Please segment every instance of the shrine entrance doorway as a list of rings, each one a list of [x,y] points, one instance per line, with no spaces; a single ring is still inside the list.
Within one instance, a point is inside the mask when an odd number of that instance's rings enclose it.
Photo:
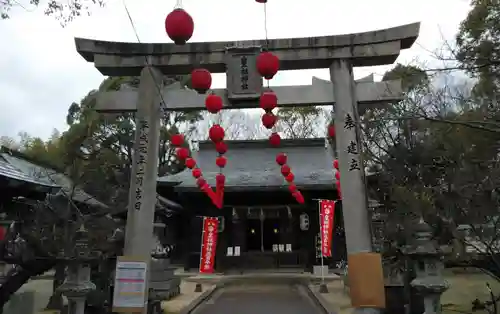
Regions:
[[[273,252],[273,246],[280,245],[282,240],[280,236],[281,230],[285,230],[288,224],[288,221],[284,221],[277,218],[270,218],[263,221],[262,244],[263,250]]]
[[[305,251],[300,246],[298,240],[301,232],[298,223],[287,206],[276,206],[272,208],[250,207],[240,211],[237,219],[231,221],[231,234],[227,234],[231,239],[230,250],[233,254],[224,257],[226,261],[226,268],[233,268],[242,271],[256,269],[299,268],[304,269],[304,258],[301,258]],[[235,257],[234,252],[239,252]]]
[[[276,247],[279,246],[281,240],[280,237],[281,230],[285,230],[287,222],[279,219],[280,218],[270,218],[266,219],[255,218],[251,219],[248,219],[246,223],[246,247],[248,252],[270,252],[277,251]]]
[[[247,251],[251,252],[252,251],[261,251],[262,249],[262,223],[260,219],[249,219],[248,221],[247,219],[246,234],[246,243]]]

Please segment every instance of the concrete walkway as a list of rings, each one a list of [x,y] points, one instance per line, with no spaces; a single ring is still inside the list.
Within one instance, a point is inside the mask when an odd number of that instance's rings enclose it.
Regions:
[[[179,313],[202,296],[202,293],[194,292],[196,283],[201,283],[204,291],[215,288],[215,285],[221,285],[225,288],[218,289],[212,297],[202,303],[204,306],[217,304],[221,302],[229,304],[230,309],[232,303],[239,303],[236,299],[251,303],[256,302],[262,298],[266,300],[262,305],[267,308],[257,310],[268,312],[267,306],[272,307],[268,311],[279,309],[281,302],[286,307],[289,302],[299,302],[297,308],[311,307],[310,301],[305,302],[309,296],[301,296],[297,298],[297,291],[291,287],[297,284],[309,285],[310,289],[317,291],[320,278],[309,273],[279,273],[251,272],[242,274],[226,275],[219,274],[205,275],[188,272],[177,272],[176,275],[182,277],[181,294],[173,299],[163,302],[163,307],[168,314]],[[345,309],[350,309],[350,300],[343,290],[343,285],[340,277],[334,274],[330,274],[324,278],[330,289],[330,293],[321,295],[330,309],[335,309],[335,313]],[[220,306],[224,307],[225,305],[210,306],[216,309]],[[341,313],[350,313],[345,311]],[[218,300],[222,297],[222,301]]]
[[[320,296],[325,302],[330,312],[338,314],[349,314],[353,313],[354,309],[351,305],[351,301],[348,292],[344,288],[343,281],[339,279],[340,280],[330,281],[326,283],[328,288],[328,293],[320,294]],[[312,291],[319,292],[319,284],[312,284],[308,286]]]
[[[236,313],[240,314],[273,313],[302,314],[306,313],[311,314],[324,312],[318,309],[314,302],[309,298],[298,290],[295,286],[285,285],[255,285],[229,285],[215,292],[213,296],[192,312],[194,314],[232,314]]]
[[[181,292],[179,295],[170,300],[162,302],[162,307],[166,313],[170,314],[174,314],[180,313],[182,309],[186,307],[198,298],[200,297],[203,292],[214,288],[214,284],[202,284],[202,292],[195,292],[196,283],[192,281],[181,280],[180,288]]]

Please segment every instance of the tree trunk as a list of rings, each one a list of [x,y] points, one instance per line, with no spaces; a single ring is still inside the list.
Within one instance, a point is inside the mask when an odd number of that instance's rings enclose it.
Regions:
[[[24,264],[24,265],[17,270],[13,272],[10,276],[6,277],[3,283],[0,287],[0,308],[3,308],[5,304],[9,301],[10,297],[15,293],[33,276],[37,276],[42,274],[48,271],[54,267],[56,263],[54,260],[34,260]]]

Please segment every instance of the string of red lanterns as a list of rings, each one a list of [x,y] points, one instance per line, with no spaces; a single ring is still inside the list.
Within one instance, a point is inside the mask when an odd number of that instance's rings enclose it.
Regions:
[[[223,127],[218,124],[213,124],[209,130],[209,138],[215,144],[218,155],[216,159],[216,164],[220,170],[216,177],[216,191],[214,192],[212,188],[203,177],[202,172],[193,157],[189,157],[189,149],[180,147],[184,142],[184,137],[179,134],[172,136],[171,142],[174,147],[178,147],[176,153],[179,160],[184,161],[187,168],[191,169],[193,177],[197,180],[197,184],[202,191],[208,195],[216,207],[222,208],[225,179],[222,169],[226,166],[227,160],[224,155],[227,151],[227,146],[223,141],[225,134]],[[177,45],[183,45],[192,37],[194,29],[194,23],[192,18],[181,6],[182,1],[178,0],[177,7],[166,16],[165,25],[166,32],[170,39]],[[191,73],[191,87],[200,94],[204,94],[210,89],[212,81],[211,73],[207,69],[201,68],[196,68]],[[205,100],[205,105],[208,112],[214,114],[218,114],[222,109],[223,105],[223,101],[220,96],[213,94],[208,94]]]
[[[221,170],[227,165],[227,159],[224,155],[227,151],[227,145],[223,142],[225,134],[223,127],[218,124],[213,124],[209,130],[209,137],[215,145],[217,153],[216,164],[220,170],[216,178],[216,193],[202,176],[202,172],[187,148],[183,147],[184,138],[180,133],[172,136],[171,143],[176,149],[177,158],[185,163],[186,167],[192,170],[192,174],[201,190],[207,194],[218,208],[222,208],[222,204],[225,182],[225,177]],[[182,1],[178,0],[177,7],[165,18],[165,27],[167,35],[176,45],[183,45],[192,37],[194,30],[194,23],[192,18],[181,6]],[[277,95],[269,88],[261,94],[259,102],[261,107],[265,112],[262,117],[262,124],[268,129],[274,129],[278,119],[273,111],[277,106]],[[267,50],[258,55],[256,62],[257,72],[267,80],[272,79],[279,69],[279,58]],[[294,184],[294,176],[289,165],[287,165],[287,155],[280,152],[276,157],[276,162],[281,168],[281,173],[289,184],[289,190],[299,203],[304,203],[304,197]],[[202,67],[192,70],[191,77],[192,88],[202,95],[210,89],[212,80],[210,72]],[[205,100],[205,105],[208,111],[213,114],[219,113],[223,106],[222,98],[214,94],[208,94]],[[278,147],[281,142],[281,136],[274,130],[268,139],[273,147]],[[256,0],[256,2],[266,4],[268,0]]]
[[[265,128],[272,130],[276,125],[278,118],[272,111],[277,107],[278,101],[277,95],[269,87],[269,81],[278,73],[280,62],[278,57],[269,51],[263,51],[257,56],[256,63],[257,72],[267,81],[268,88],[261,94],[259,101],[260,107],[264,110],[264,114],[262,116],[262,123]],[[281,167],[280,171],[287,183],[289,190],[298,203],[303,204],[305,201],[303,195],[298,189],[294,182],[295,177],[290,167],[287,163],[287,155],[283,153],[279,153],[276,157],[276,163]],[[281,143],[281,137],[274,129],[269,138],[271,146],[275,147],[279,147]],[[256,0],[256,2],[266,4],[268,0]],[[266,34],[266,41],[267,39],[267,32]]]
[[[215,162],[219,168],[219,172],[216,176],[216,202],[213,204],[220,209],[223,205],[223,199],[225,184],[225,175],[221,172],[227,163],[227,159],[224,155],[227,151],[227,145],[223,142],[225,135],[225,129],[219,124],[213,124],[209,130],[209,138],[214,143],[218,155]],[[211,78],[211,74],[207,69],[194,69],[191,75],[191,83],[193,88],[201,94],[205,93],[210,89],[212,80]],[[223,107],[223,99],[218,95],[211,93],[205,98],[205,106],[208,112],[212,114],[219,114]]]
[[[189,157],[189,149],[180,147],[184,142],[184,138],[181,134],[177,134],[171,137],[171,143],[176,149],[176,153],[177,157],[180,161],[184,161],[186,167],[191,169],[192,174],[196,181],[199,188],[208,195],[214,205],[220,209],[222,206],[223,191],[225,178],[221,171],[216,177],[216,192],[213,191],[212,187],[208,184],[194,158]],[[192,18],[184,9],[180,7],[181,3],[178,1],[178,7],[168,14],[165,21],[165,28],[168,36],[178,45],[183,45],[191,38],[194,30],[194,23]],[[196,68],[191,73],[191,85],[194,90],[201,94],[205,94],[210,89],[212,81],[211,73],[207,69],[201,68]],[[219,155],[216,160],[216,164],[222,169],[225,165],[225,157],[221,156],[221,147],[224,136],[224,129],[218,125],[213,125],[209,131],[209,137],[216,145]],[[208,94],[205,100],[206,107],[209,112],[215,114],[219,112],[222,108],[222,99],[218,95]]]
[[[196,160],[190,156],[190,152],[188,148],[182,146],[185,142],[184,136],[181,134],[175,134],[171,136],[170,142],[172,146],[176,148],[176,155],[179,161],[183,162],[187,168],[191,169],[192,175],[196,180],[198,186],[201,190],[207,194],[214,204],[218,203],[217,202],[217,196],[211,187],[203,177],[201,169],[197,165]]]
[[[209,137],[214,144],[218,155],[215,162],[219,168],[219,172],[216,176],[216,187],[217,203],[215,204],[217,208],[221,209],[223,204],[223,198],[225,185],[225,181],[226,177],[222,172],[227,163],[227,159],[224,155],[227,151],[227,146],[224,142],[225,132],[223,127],[218,124],[215,124],[210,127],[209,132]],[[217,95],[211,95],[207,96],[206,101],[206,107],[209,112],[214,114],[218,114],[222,108],[222,104],[223,102],[221,97]]]

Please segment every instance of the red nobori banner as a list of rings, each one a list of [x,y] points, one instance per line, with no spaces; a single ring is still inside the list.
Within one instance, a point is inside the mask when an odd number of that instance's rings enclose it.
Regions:
[[[321,243],[321,250],[323,257],[332,257],[332,235],[333,231],[334,217],[335,201],[329,200],[320,200],[320,221]]]
[[[201,273],[214,273],[214,263],[216,251],[217,238],[218,232],[217,233],[219,221],[216,217],[203,217],[203,227],[202,236],[201,251],[199,271]]]

